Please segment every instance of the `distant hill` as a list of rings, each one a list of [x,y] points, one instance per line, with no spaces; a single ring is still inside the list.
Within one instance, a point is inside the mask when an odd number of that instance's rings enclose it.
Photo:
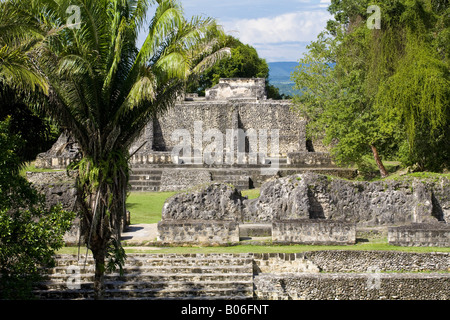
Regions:
[[[293,89],[294,83],[291,79],[291,73],[296,69],[294,68],[298,66],[298,62],[275,62],[271,63],[268,63],[269,67],[269,83],[280,89],[280,93],[292,96],[297,92]]]

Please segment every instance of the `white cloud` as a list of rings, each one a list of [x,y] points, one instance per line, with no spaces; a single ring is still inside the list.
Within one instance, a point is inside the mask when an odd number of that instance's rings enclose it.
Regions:
[[[263,58],[268,62],[298,61],[306,51],[306,47],[310,42],[293,42],[291,43],[281,43],[260,45],[258,44],[254,45],[255,49],[257,49],[259,56]]]
[[[233,31],[237,31],[241,40],[246,43],[273,43],[299,41],[310,41],[315,40],[318,34],[323,31],[330,16],[327,12],[317,11],[311,12],[299,12],[289,13],[270,18],[248,19],[237,20],[230,22],[224,24],[226,30]]]
[[[253,19],[239,19],[223,23],[225,30],[237,37],[244,43],[249,44],[257,48],[260,55],[268,60],[277,61],[281,61],[298,60],[305,48],[305,44],[310,42],[316,40],[318,34],[323,31],[326,26],[327,21],[331,18],[330,14],[324,10],[316,11],[302,11],[283,14],[273,17],[269,17]],[[296,51],[302,51],[296,55]],[[273,60],[280,59],[284,56],[283,60]]]
[[[320,0],[320,2],[319,7],[324,8],[328,8],[331,4],[331,0]]]

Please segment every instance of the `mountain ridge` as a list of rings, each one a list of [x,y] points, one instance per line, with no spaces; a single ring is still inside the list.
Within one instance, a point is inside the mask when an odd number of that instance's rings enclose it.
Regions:
[[[271,84],[279,89],[281,94],[292,96],[296,94],[296,92],[293,88],[295,84],[291,79],[291,74],[299,64],[298,62],[272,62],[268,63],[269,67],[269,80],[270,84]]]

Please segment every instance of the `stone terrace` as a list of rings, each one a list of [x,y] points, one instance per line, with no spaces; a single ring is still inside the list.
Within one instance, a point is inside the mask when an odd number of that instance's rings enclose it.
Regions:
[[[424,253],[353,251],[312,251],[293,254],[276,253],[244,254],[130,254],[127,259],[123,276],[117,273],[106,274],[105,281],[106,290],[105,295],[107,300],[159,300],[182,299],[212,300],[285,299],[328,300],[343,299],[361,300],[370,299],[376,300],[395,299],[422,300],[446,300],[450,291],[450,253]],[[86,256],[58,255],[57,266],[50,271],[49,277],[34,289],[39,299],[93,299],[93,259],[89,255],[84,266]]]

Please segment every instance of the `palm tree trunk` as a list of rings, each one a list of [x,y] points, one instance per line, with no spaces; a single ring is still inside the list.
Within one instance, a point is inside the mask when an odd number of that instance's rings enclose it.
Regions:
[[[388,176],[389,174],[384,166],[382,161],[379,155],[378,151],[374,145],[369,146],[371,147],[374,158],[378,168],[379,168],[380,173],[382,178],[384,178]]]
[[[95,253],[93,249],[93,253],[95,264],[94,289],[94,299],[97,300],[103,300],[104,298],[104,282],[105,266],[105,262],[106,250],[100,250],[102,249],[98,250],[94,250],[96,251]]]
[[[85,230],[86,239],[86,243],[88,247],[92,252],[95,264],[94,291],[94,299],[99,300],[104,299],[104,275],[107,270],[106,265],[106,259],[113,259],[114,264],[122,270],[124,262],[124,251],[121,250],[120,239],[122,223],[126,209],[125,205],[126,197],[126,190],[128,181],[127,170],[123,169],[121,174],[117,175],[113,181],[101,183],[95,191],[89,191],[88,185],[82,185],[78,187],[88,196],[83,197],[85,200],[82,206],[87,223]],[[115,248],[111,251],[111,245]]]

